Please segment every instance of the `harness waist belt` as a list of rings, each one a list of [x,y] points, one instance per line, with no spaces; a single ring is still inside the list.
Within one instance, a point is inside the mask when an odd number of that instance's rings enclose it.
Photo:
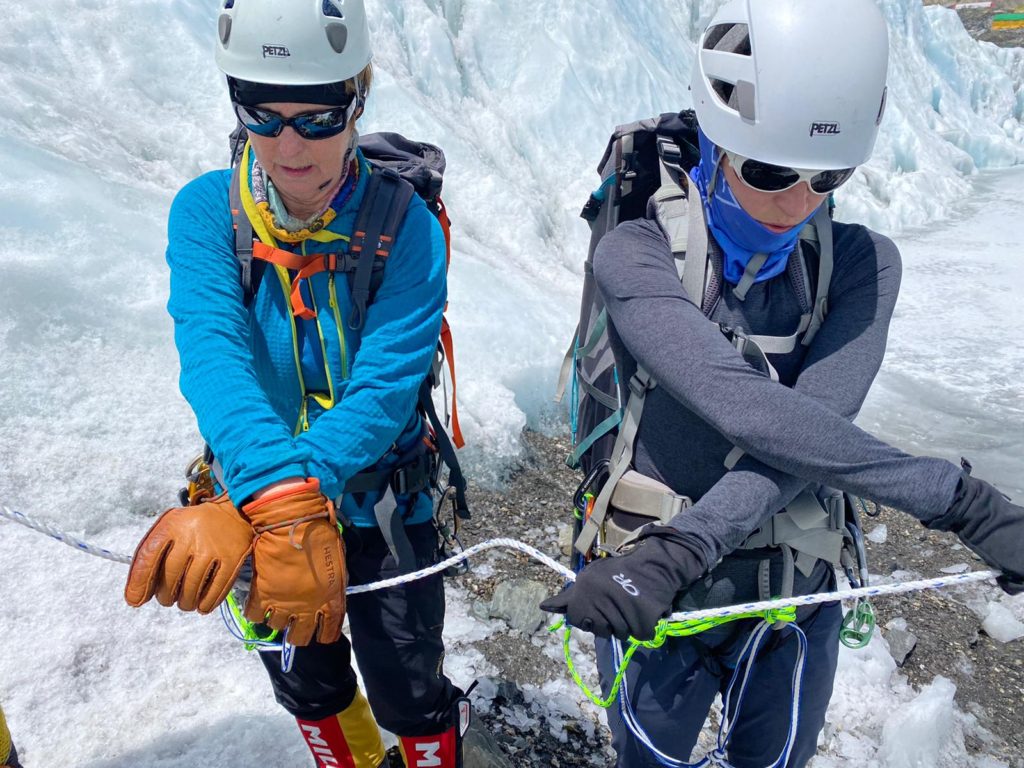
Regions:
[[[616,485],[612,493],[609,504],[613,510],[655,518],[664,524],[683,509],[692,505],[692,500],[688,497],[677,494],[664,484],[634,470],[626,472]]]
[[[740,546],[744,549],[754,549],[787,546],[797,552],[796,565],[805,576],[809,576],[816,560],[820,559],[838,566],[844,541],[845,518],[842,495],[831,496],[826,498],[827,510],[812,492],[804,491],[783,510],[775,514],[762,526],[751,534]]]
[[[343,493],[366,493],[381,492],[390,487],[395,495],[406,495],[420,492],[429,488],[432,474],[431,454],[425,453],[417,456],[411,461],[397,467],[378,470],[365,470],[351,477],[345,484]]]
[[[753,549],[787,547],[795,552],[795,564],[805,576],[809,577],[818,559],[839,566],[844,541],[845,511],[842,494],[827,496],[823,505],[816,495],[807,489],[794,499],[785,509],[774,515],[739,546],[743,549]],[[608,508],[611,513],[602,526],[604,549],[615,551],[635,539],[640,528],[647,523],[668,524],[672,517],[694,504],[689,497],[675,493],[671,488],[657,480],[629,469],[615,483],[610,493]]]
[[[641,527],[647,523],[667,524],[675,515],[693,503],[689,497],[677,494],[671,488],[657,480],[629,469],[615,484],[610,496],[608,507],[611,513],[604,526],[604,546],[609,549],[616,550],[635,539]],[[635,525],[629,524],[631,516]]]

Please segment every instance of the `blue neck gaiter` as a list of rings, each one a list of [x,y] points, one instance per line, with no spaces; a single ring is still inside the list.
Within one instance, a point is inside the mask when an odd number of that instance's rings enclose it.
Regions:
[[[749,215],[736,200],[730,187],[719,167],[720,151],[702,131],[698,131],[701,161],[690,174],[698,189],[703,202],[708,226],[724,254],[723,276],[733,286],[739,283],[749,262],[756,253],[767,253],[768,257],[758,272],[755,282],[762,282],[781,274],[786,268],[788,258],[795,248],[801,229],[813,216],[813,212],[802,222],[783,233],[773,233]],[[717,173],[719,175],[709,200],[708,186]]]

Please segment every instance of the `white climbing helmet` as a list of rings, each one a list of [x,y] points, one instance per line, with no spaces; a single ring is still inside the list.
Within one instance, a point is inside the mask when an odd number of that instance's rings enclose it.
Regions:
[[[885,107],[888,60],[888,29],[875,0],[731,0],[716,13],[700,39],[691,79],[694,106],[700,126],[713,143],[740,155],[781,166],[809,169],[837,169],[858,166],[870,157]]]
[[[355,77],[369,64],[372,56],[364,0],[223,0],[218,22],[216,62],[221,71],[230,78],[249,82],[287,86],[318,85],[345,81]]]

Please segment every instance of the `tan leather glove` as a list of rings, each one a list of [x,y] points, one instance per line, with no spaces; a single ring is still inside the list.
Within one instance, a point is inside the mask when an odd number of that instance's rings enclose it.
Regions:
[[[303,485],[269,493],[242,508],[257,534],[253,566],[254,574],[245,614],[250,621],[266,624],[277,630],[288,629],[288,641],[297,646],[308,645],[315,637],[321,643],[332,643],[340,636],[346,606],[345,595],[347,575],[343,543],[337,526],[333,504],[321,494],[318,480],[310,479]]]
[[[215,498],[194,506],[169,509],[161,515],[139,544],[133,557],[125,590],[125,599],[130,606],[139,607],[155,596],[161,605],[168,606],[176,603],[183,612],[197,610],[202,614],[210,613],[226,598],[246,559],[253,550],[255,535],[250,525],[234,507],[225,493]]]

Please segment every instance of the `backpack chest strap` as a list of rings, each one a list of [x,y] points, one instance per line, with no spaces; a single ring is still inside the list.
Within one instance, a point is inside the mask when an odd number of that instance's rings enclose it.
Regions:
[[[323,272],[348,272],[355,269],[357,261],[350,253],[333,253],[304,255],[271,246],[256,240],[252,245],[252,254],[254,258],[287,269],[296,273],[291,285],[290,300],[293,315],[304,320],[313,320],[316,316],[316,311],[306,305],[301,290],[302,280]]]

